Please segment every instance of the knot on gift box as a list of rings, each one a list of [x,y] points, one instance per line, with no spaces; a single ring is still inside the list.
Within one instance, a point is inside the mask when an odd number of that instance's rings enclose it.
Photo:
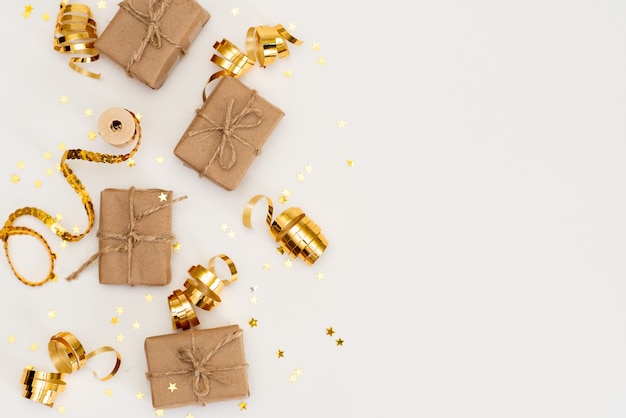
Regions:
[[[128,75],[130,75],[130,68],[142,58],[146,47],[149,43],[156,48],[161,48],[163,39],[178,49],[184,54],[186,53],[184,48],[164,34],[161,27],[161,19],[171,4],[173,0],[149,0],[148,5],[148,13],[141,12],[136,8],[131,0],[127,0],[127,2],[120,4],[120,7],[126,11],[132,16],[147,26],[144,38],[132,55],[126,65],[125,69]]]
[[[210,361],[213,356],[225,346],[234,340],[242,336],[243,331],[239,329],[224,338],[209,351],[206,354],[196,346],[194,331],[190,331],[191,339],[191,348],[179,348],[177,355],[178,359],[191,366],[185,370],[156,373],[146,373],[146,377],[150,380],[159,377],[181,375],[189,375],[192,380],[192,388],[193,392],[196,397],[198,404],[204,406],[206,398],[210,392],[210,381],[216,381],[226,385],[231,384],[229,380],[221,376],[220,372],[243,369],[247,367],[247,363],[242,363],[238,365],[230,367],[215,367],[211,365]]]
[[[258,93],[254,89],[252,95],[245,105],[237,114],[233,114],[234,98],[229,101],[226,114],[223,123],[217,123],[197,110],[197,116],[209,123],[209,127],[202,129],[188,132],[188,137],[202,135],[197,141],[202,141],[209,140],[213,133],[221,133],[221,138],[214,152],[206,165],[199,176],[205,176],[209,168],[216,158],[223,169],[227,170],[234,166],[237,158],[233,140],[235,140],[252,150],[255,155],[259,155],[261,150],[237,134],[236,131],[243,129],[252,129],[260,125],[263,121],[263,115],[261,110],[252,107]],[[254,119],[246,123],[246,119]],[[228,153],[230,158],[226,158]]]

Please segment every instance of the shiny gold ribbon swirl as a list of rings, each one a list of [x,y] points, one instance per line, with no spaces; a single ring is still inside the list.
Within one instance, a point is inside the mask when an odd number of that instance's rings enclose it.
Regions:
[[[89,63],[99,60],[99,52],[95,46],[97,35],[96,23],[89,7],[83,4],[68,4],[62,3],[57,17],[53,47],[57,51],[61,53],[78,55],[70,58],[69,65],[72,69],[83,75],[96,79],[100,79],[100,74],[91,72],[79,66],[79,63]]]
[[[243,223],[247,228],[252,228],[251,219],[252,211],[257,202],[262,199],[266,199],[268,206],[268,211],[266,217],[266,222],[269,228],[270,233],[280,245],[280,249],[285,252],[293,258],[299,257],[303,259],[307,264],[312,265],[317,261],[328,245],[328,241],[321,232],[321,228],[308,217],[300,208],[294,207],[289,208],[284,211],[272,222],[273,212],[273,205],[272,201],[269,197],[262,195],[256,195],[249,200],[243,213]]]
[[[210,60],[223,69],[211,75],[205,85],[205,89],[203,91],[203,102],[206,101],[206,86],[212,81],[220,77],[229,76],[237,78],[246,73],[254,64],[254,59],[248,56],[227,39],[222,39],[222,41],[216,42],[213,47],[221,56],[214,54]]]
[[[87,353],[78,339],[71,332],[60,332],[51,337],[48,347],[50,357],[58,372],[43,372],[35,371],[32,366],[25,367],[20,381],[24,385],[23,397],[30,399],[48,406],[52,407],[58,393],[66,389],[65,374],[69,374],[80,369],[92,357],[105,352],[114,352],[116,356],[116,362],[111,372],[103,378],[98,377],[95,371],[93,373],[96,378],[102,381],[106,381],[112,378],[119,370],[121,363],[121,355],[113,348],[105,345],[91,352]]]
[[[248,28],[246,46],[247,44],[247,55],[258,62],[261,68],[271,64],[278,58],[283,58],[289,55],[289,53],[286,42],[289,42],[295,45],[300,45],[304,42],[297,39],[286,30],[280,23],[274,26],[260,26]]]
[[[218,305],[221,301],[220,294],[224,287],[229,285],[237,280],[238,276],[237,268],[231,258],[224,254],[220,254],[211,258],[208,264],[208,268],[198,265],[192,266],[188,271],[191,277],[186,280],[184,284],[184,291],[176,290],[168,297],[168,301],[172,321],[173,329],[181,329],[186,330],[194,326],[200,325],[192,305],[196,305],[202,309],[209,311]],[[223,279],[218,277],[214,266],[215,260],[219,258],[226,263],[230,273],[230,279]]]
[[[22,216],[31,216],[37,218],[49,228],[56,235],[61,239],[70,242],[75,242],[80,240],[89,233],[95,223],[95,215],[91,197],[81,182],[72,171],[68,165],[67,160],[81,160],[93,162],[113,164],[124,162],[134,155],[140,146],[141,138],[141,130],[139,122],[133,113],[129,111],[132,115],[135,122],[135,136],[137,140],[135,147],[127,154],[116,155],[104,154],[78,149],[66,150],[62,156],[59,167],[62,174],[80,198],[86,212],[88,220],[88,225],[82,234],[73,235],[58,223],[57,219],[43,210],[35,207],[25,207],[18,209],[11,213],[0,231],[0,238],[3,242],[6,256],[9,264],[16,277],[25,284],[31,286],[39,286],[54,278],[55,278],[54,267],[56,256],[43,236],[38,232],[28,227],[14,225],[15,221]],[[10,256],[9,249],[9,237],[23,235],[34,237],[43,244],[49,256],[49,270],[46,277],[40,281],[31,281],[22,276],[17,270]]]

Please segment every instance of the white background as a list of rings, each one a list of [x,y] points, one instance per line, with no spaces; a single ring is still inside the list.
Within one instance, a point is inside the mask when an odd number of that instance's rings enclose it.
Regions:
[[[34,289],[16,281],[4,259],[0,263],[3,314],[0,318],[0,393],[2,416],[153,417],[143,347],[145,337],[173,332],[165,297],[183,284],[188,268],[222,252],[233,257],[241,279],[222,293],[223,303],[211,312],[198,311],[202,329],[237,323],[243,327],[251,394],[245,411],[237,400],[165,410],[165,417],[509,417],[624,417],[626,381],[625,183],[626,3],[619,1],[476,1],[298,2],[245,0],[201,3],[213,16],[159,91],[153,91],[129,77],[106,57],[86,67],[102,73],[101,81],[82,77],[67,66],[68,57],[51,50],[57,5],[45,0],[30,0],[34,8],[29,19],[21,17],[26,2],[11,1],[0,15],[4,51],[1,82],[0,215],[4,218],[20,206],[35,206],[63,216],[62,225],[86,227],[87,220],[77,197],[59,173],[45,175],[62,157],[57,145],[118,153],[101,139],[87,140],[87,132],[97,130],[97,117],[109,107],[121,106],[142,114],[143,141],[134,166],[69,162],[99,208],[99,192],[105,188],[164,188],[189,197],[173,207],[173,230],[182,248],[172,255],[172,283],[162,288],[100,286],[95,264],[72,284],[61,280]],[[256,67],[240,79],[287,113],[236,191],[224,191],[182,165],[172,152],[201,102],[202,85],[218,67],[210,62],[213,43],[225,37],[244,49],[248,26],[296,23],[293,34],[306,42],[300,47],[289,45],[291,55],[266,69]],[[49,336],[64,330],[74,333],[88,350],[110,344],[123,355],[122,371],[107,383],[94,379],[89,370],[67,376],[68,386],[51,409],[22,398],[19,376],[28,363],[38,370],[54,370],[46,349]],[[309,267],[299,260],[288,270],[264,226],[260,204],[254,230],[244,229],[240,215],[249,197],[259,193],[270,195],[279,211],[290,205],[301,207],[321,228],[331,244],[318,263]],[[27,222],[46,236],[58,255],[56,271],[62,279],[97,249],[98,218],[93,233],[64,249],[39,222]],[[31,239],[12,238],[11,251],[17,264],[35,279],[48,265],[42,245]],[[110,0],[104,10],[89,0],[101,34],[118,7]],[[105,371],[111,359],[103,355],[87,363],[87,369]],[[285,206],[277,200],[285,187],[292,193]],[[237,235],[231,239],[219,226],[225,222]],[[303,371],[295,384],[288,379],[298,367]],[[256,329],[247,325],[252,316],[259,320]],[[324,329],[333,326],[337,334],[328,337]]]

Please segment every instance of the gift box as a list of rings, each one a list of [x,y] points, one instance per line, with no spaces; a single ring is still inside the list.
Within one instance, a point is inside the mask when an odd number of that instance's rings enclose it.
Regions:
[[[200,109],[174,150],[175,155],[201,175],[228,190],[234,190],[238,185],[268,138],[284,115],[284,112],[233,77],[222,77]]]
[[[129,75],[138,79],[153,89],[160,88],[167,76],[209,19],[211,14],[194,0],[126,0],[119,4],[120,8],[94,45],[97,49],[124,68]]]
[[[149,380],[154,408],[161,409],[194,404],[204,405],[205,403],[233,399],[241,399],[249,396],[249,391],[242,335],[243,331],[237,324],[218,328],[186,331],[179,333],[146,338],[144,345],[148,369],[146,376]]]
[[[172,192],[159,189],[138,190],[132,189],[105,189],[101,193],[99,240],[99,281],[103,284],[156,285],[167,285],[171,279],[170,263],[171,251],[171,212]]]

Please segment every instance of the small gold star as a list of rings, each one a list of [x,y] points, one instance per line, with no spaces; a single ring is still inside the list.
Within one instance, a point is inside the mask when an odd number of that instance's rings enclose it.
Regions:
[[[55,219],[58,221],[64,220],[62,219],[64,218],[62,214],[62,213],[58,213],[55,215]]]
[[[105,391],[105,395],[108,397],[111,397],[113,394],[113,390],[111,388],[107,388]]]
[[[168,390],[170,390],[170,392],[173,392],[179,388],[176,387],[176,383],[169,383]]]
[[[144,393],[142,392],[137,392],[135,395],[136,399],[139,400],[143,400],[144,396]]]
[[[307,165],[305,168],[305,172],[310,173],[308,174],[312,173],[313,169],[312,165]]]
[[[247,410],[247,403],[243,401],[241,401],[238,405],[241,411],[242,410]]]
[[[284,250],[282,247],[283,246],[278,246],[276,249],[277,253],[283,255],[285,251]]]
[[[154,411],[156,416],[159,417],[163,417],[164,415],[164,410],[162,409],[158,409]]]
[[[50,168],[47,168],[45,171],[45,175],[48,176],[52,176],[53,172],[54,171]]]
[[[328,328],[326,328],[326,335],[332,336],[335,332],[332,326]]]
[[[69,100],[68,96],[64,95],[61,95],[59,100],[62,104],[66,104]]]
[[[101,9],[105,9],[107,6],[107,2],[103,0],[100,0],[97,4],[98,8]]]
[[[45,153],[44,151],[43,157],[44,159],[49,160],[51,158],[52,154],[48,151],[46,151]]]
[[[116,312],[119,316],[120,315],[124,313],[124,309],[123,306],[120,306],[116,307]]]
[[[340,128],[345,128],[345,127],[347,123],[344,119],[340,119],[337,123],[337,126]]]
[[[52,319],[56,317],[57,312],[55,310],[51,309],[52,310],[49,310],[47,314],[48,318]]]
[[[299,172],[296,177],[298,182],[304,182],[306,178],[304,174],[305,173]]]
[[[287,188],[283,188],[281,192],[281,195],[286,197],[290,197],[291,195],[291,193],[289,189]]]
[[[60,151],[64,151],[66,148],[66,144],[62,142],[58,144],[58,148]]]
[[[288,259],[284,261],[284,267],[289,269],[293,267],[293,261],[289,259]]]
[[[294,370],[294,374],[297,376],[301,376],[303,374],[303,370],[301,368],[297,368]]]
[[[194,418],[194,415],[190,413],[189,413],[184,417],[187,418]]]
[[[324,273],[320,272],[319,271],[316,275],[317,280],[323,280],[324,278]]]
[[[265,269],[266,271],[271,269],[271,264],[269,262],[265,262],[262,267],[264,271]]]
[[[90,117],[93,116],[93,109],[89,108],[86,108],[84,111],[84,113],[86,117]]]
[[[343,340],[340,338],[336,340],[336,345],[339,346],[343,346],[344,340]]]
[[[26,164],[22,161],[18,161],[16,165],[18,169],[24,169],[25,165]]]
[[[65,407],[63,406],[58,406],[57,411],[58,413],[63,414],[65,411]]]
[[[297,27],[295,23],[293,22],[288,24],[288,30],[291,32],[295,31]]]
[[[116,341],[121,343],[122,342],[125,340],[125,336],[121,333],[116,335]]]
[[[230,13],[234,16],[236,16],[240,14],[239,8],[234,7],[232,8]]]
[[[135,116],[138,121],[141,121],[143,116],[142,115],[141,113],[135,113]]]
[[[161,202],[167,201],[167,194],[166,194],[163,192],[162,191],[158,197]]]
[[[72,232],[75,234],[79,234],[80,232],[80,227],[77,225],[76,225],[72,227]]]
[[[119,323],[119,318],[117,317],[113,317],[110,322],[111,322],[111,324],[115,326],[116,325]]]
[[[316,51],[320,49],[320,44],[318,42],[314,42],[313,44],[312,42],[312,49]]]
[[[15,343],[16,339],[16,337],[12,335],[7,338],[8,343],[12,344]]]
[[[278,348],[276,355],[277,353],[277,358],[284,358],[284,351],[279,349]]]
[[[173,249],[176,251],[180,251],[181,247],[181,244],[179,242],[175,242],[173,245]]]
[[[163,164],[164,162],[164,157],[160,155],[155,158],[155,159],[158,165],[159,164]]]
[[[220,225],[220,229],[225,232],[229,229],[229,225],[227,223],[223,223]]]
[[[291,374],[289,377],[289,382],[293,383],[295,384],[298,380],[298,376],[294,374]]]
[[[133,322],[132,326],[134,330],[139,330],[141,326],[141,325],[138,321],[134,321],[136,322]]]
[[[347,160],[346,162],[348,167],[353,167],[355,164],[356,163],[352,160]]]
[[[25,7],[25,8],[24,12],[29,13],[31,13],[33,9],[33,6],[29,4],[28,3]]]
[[[15,184],[17,184],[20,180],[20,179],[19,175],[15,174],[14,173],[11,177],[11,182]]]
[[[153,295],[150,293],[149,293],[144,296],[147,303],[148,302],[152,302],[153,300]]]
[[[320,66],[324,66],[326,63],[326,62],[325,58],[320,58],[318,59],[318,63]]]
[[[31,14],[30,12],[24,11],[23,13],[23,17],[25,18],[29,18]]]
[[[59,172],[61,172],[61,166],[58,162],[56,165],[55,163],[55,169]]]
[[[288,200],[287,196],[281,195],[279,199],[280,203],[283,204],[287,202]]]
[[[68,242],[65,240],[61,240],[59,244],[59,245],[62,249],[66,249],[68,245]]]
[[[233,232],[232,228],[227,234],[227,236],[231,239],[235,238],[236,234],[234,230]]]
[[[132,168],[132,166],[133,168],[136,164],[134,159],[129,159],[127,162],[128,166]]]
[[[292,71],[289,69],[287,69],[284,73],[285,77],[290,78],[292,75]]]
[[[93,141],[94,140],[97,138],[97,133],[94,131],[89,131],[87,135],[88,139]]]
[[[254,318],[251,318],[251,320],[249,322],[250,327],[256,327],[257,325],[258,320]]]
[[[258,299],[256,299],[258,298],[254,295],[249,298],[251,304],[257,304]]]
[[[50,16],[48,13],[43,13],[42,16],[42,20],[46,22],[49,20]]]
[[[38,345],[37,343],[33,343],[30,345],[30,349],[33,351],[36,351],[38,349]]]

